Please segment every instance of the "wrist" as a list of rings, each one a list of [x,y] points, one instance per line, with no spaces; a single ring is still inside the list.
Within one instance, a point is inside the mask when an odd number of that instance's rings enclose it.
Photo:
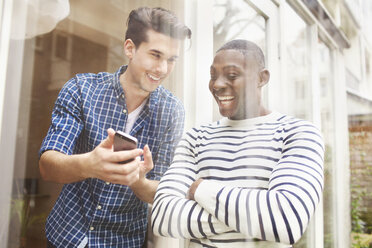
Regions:
[[[88,166],[90,163],[90,156],[91,152],[89,152],[87,153],[75,155],[77,157],[75,157],[77,164],[76,162],[78,169],[78,175],[84,180],[88,178],[91,178],[96,177],[92,174],[92,170],[87,169],[90,167]]]
[[[202,178],[197,179],[199,180],[194,181],[192,185],[191,185],[189,189],[187,198],[191,200],[195,200],[195,193],[198,187],[203,180]]]
[[[137,189],[144,189],[147,185],[149,180],[145,177],[141,177],[143,178],[139,178],[137,181],[130,185],[130,187],[134,192]]]

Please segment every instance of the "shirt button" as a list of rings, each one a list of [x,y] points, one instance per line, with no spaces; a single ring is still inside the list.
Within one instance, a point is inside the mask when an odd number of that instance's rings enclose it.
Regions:
[[[124,94],[121,94],[121,98],[124,99],[125,98]]]
[[[92,225],[89,229],[91,230],[89,231],[93,231],[94,229],[94,227]]]
[[[122,112],[125,114],[127,113],[127,110],[125,109],[124,108]]]
[[[102,208],[101,204],[100,206],[99,204],[97,207],[98,210],[101,210]]]
[[[111,182],[106,182],[106,185],[109,185],[110,183]]]

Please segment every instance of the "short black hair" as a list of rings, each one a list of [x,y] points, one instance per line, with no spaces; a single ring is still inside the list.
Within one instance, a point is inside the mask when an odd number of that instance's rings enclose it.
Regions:
[[[264,68],[265,66],[265,57],[261,49],[258,45],[253,42],[246,40],[241,39],[237,39],[228,42],[223,45],[218,49],[216,53],[223,50],[235,50],[241,52],[245,57],[249,56],[253,56],[260,67]]]
[[[127,29],[125,39],[131,39],[137,48],[143,42],[148,42],[147,31],[150,29],[163,34],[170,36],[170,37],[182,40],[186,38],[191,39],[191,30],[187,26],[180,22],[174,13],[161,7],[153,8],[146,7],[142,7],[131,11],[128,17],[127,22]]]

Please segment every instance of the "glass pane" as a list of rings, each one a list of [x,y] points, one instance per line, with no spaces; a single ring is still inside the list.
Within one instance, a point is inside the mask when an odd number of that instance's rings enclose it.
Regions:
[[[285,48],[284,52],[287,58],[285,66],[286,68],[287,94],[288,104],[288,113],[299,118],[310,120],[312,111],[311,106],[310,82],[309,81],[310,77],[309,64],[309,53],[307,43],[307,26],[303,19],[286,3],[284,5],[284,25],[287,31],[284,32]]]
[[[120,0],[60,1],[49,1],[50,5],[38,5],[37,1],[27,1],[28,13],[21,12],[14,14],[14,18],[22,19],[27,24],[25,34],[15,29],[13,36],[18,39],[17,43],[24,43],[24,51],[23,60],[18,64],[10,64],[9,67],[21,68],[22,78],[22,88],[17,131],[18,135],[14,168],[14,181],[9,229],[8,247],[25,247],[32,248],[46,247],[45,229],[45,221],[61,190],[62,185],[43,181],[40,176],[38,166],[38,150],[50,124],[52,110],[59,91],[66,81],[78,73],[90,72],[95,73],[102,71],[114,72],[122,65],[128,63],[123,53],[123,44],[126,27],[126,19],[130,11],[141,6],[160,7],[172,10],[183,20],[183,0],[144,0],[140,1]],[[67,10],[67,15],[59,20],[51,19],[49,12],[59,14]],[[179,84],[183,82],[179,80],[171,80],[178,76],[173,74],[171,79],[165,83],[165,87],[172,88],[170,81]],[[55,22],[57,26],[46,29]],[[49,8],[48,13],[42,13]],[[66,1],[70,6],[66,7]]]
[[[216,50],[226,42],[235,39],[247,39],[259,45],[264,52],[265,50],[265,18],[258,13],[244,0],[215,0],[214,15],[214,51]]]
[[[368,104],[366,100],[360,96],[349,93],[347,101],[348,109],[349,146],[350,162],[350,187],[351,195],[350,199],[351,203],[351,207],[350,212],[351,216],[351,237],[352,247],[368,247],[368,240],[372,231],[372,193],[371,195],[372,182],[371,178],[372,172],[371,153],[372,155],[372,103]],[[367,94],[368,90],[364,90],[363,93]]]
[[[324,248],[330,248],[334,247],[334,231],[333,227],[334,223],[334,205],[333,198],[334,190],[333,192],[334,161],[333,162],[334,154],[334,142],[335,138],[334,129],[334,117],[333,104],[334,102],[332,82],[332,70],[330,50],[320,39],[318,45],[318,61],[320,89],[321,124],[322,132],[325,144],[324,174],[324,190],[323,194],[324,212]]]
[[[285,48],[284,54],[287,56],[285,67],[286,74],[286,87],[285,91],[288,100],[287,104],[288,108],[287,113],[302,119],[306,119],[310,120],[312,111],[311,107],[311,101],[309,75],[309,53],[307,43],[307,26],[303,19],[285,2],[283,7],[284,13],[284,27],[286,27],[286,31],[284,32]],[[302,247],[307,247],[308,239],[310,228],[307,228],[302,238],[293,246],[297,248]]]
[[[246,39],[254,42],[261,47],[262,51],[265,53],[266,49],[265,36],[266,22],[265,18],[256,11],[244,0],[214,0],[214,37],[213,35],[214,42],[214,52],[227,42],[236,39]],[[216,103],[214,101],[213,114],[213,119],[217,121],[221,117]]]

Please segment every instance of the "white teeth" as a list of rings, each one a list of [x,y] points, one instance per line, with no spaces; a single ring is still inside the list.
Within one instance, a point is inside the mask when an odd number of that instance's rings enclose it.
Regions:
[[[232,96],[218,96],[218,99],[221,101],[226,101],[234,99],[234,97]]]
[[[156,81],[160,80],[160,77],[156,77],[152,75],[148,74],[148,75],[151,79]]]

